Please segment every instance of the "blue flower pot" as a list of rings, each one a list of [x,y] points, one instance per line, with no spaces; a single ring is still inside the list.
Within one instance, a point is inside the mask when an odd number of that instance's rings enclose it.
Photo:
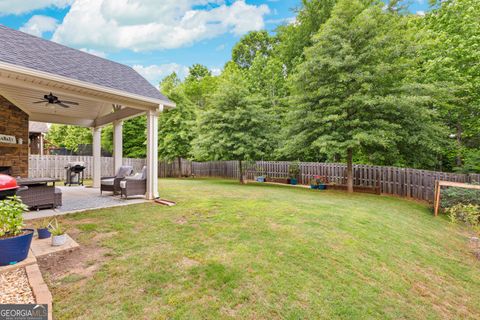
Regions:
[[[0,266],[12,265],[24,260],[27,258],[31,243],[34,231],[33,229],[24,229],[24,234],[17,236],[9,238],[0,238]]]
[[[37,229],[38,237],[38,239],[46,239],[51,237],[51,234],[49,230],[47,229],[49,228],[44,228],[40,229]]]
[[[297,185],[297,179],[293,178],[290,179],[290,184],[293,185]]]
[[[310,185],[311,189],[317,189],[320,187],[317,185]]]
[[[327,189],[326,188],[326,185],[322,184],[323,185],[320,185],[319,184],[318,189],[323,190]]]

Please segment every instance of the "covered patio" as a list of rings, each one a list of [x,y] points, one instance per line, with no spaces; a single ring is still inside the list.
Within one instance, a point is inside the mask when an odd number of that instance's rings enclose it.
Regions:
[[[123,121],[140,115],[146,115],[147,121],[146,147],[147,151],[146,166],[147,170],[145,199],[150,200],[158,198],[158,117],[160,112],[175,105],[133,69],[127,66],[14,30],[0,26],[0,97],[25,113],[30,121],[64,124],[91,128],[93,137],[93,189],[78,188],[77,193],[81,191],[90,197],[94,192],[98,195],[101,182],[101,137],[102,127],[112,123],[114,130],[114,168],[116,173],[122,165],[122,139]],[[9,161],[8,151],[21,158],[20,163],[24,162],[23,153],[9,151],[23,148],[21,141],[14,145],[0,145],[0,148],[9,148],[3,157],[0,157],[0,166],[11,165],[15,176],[26,177],[25,170],[17,168],[17,164]],[[64,207],[69,209],[68,196],[64,200]],[[0,132],[0,134],[17,135],[11,132]],[[24,135],[22,126],[18,138]],[[116,200],[103,200],[105,204]]]

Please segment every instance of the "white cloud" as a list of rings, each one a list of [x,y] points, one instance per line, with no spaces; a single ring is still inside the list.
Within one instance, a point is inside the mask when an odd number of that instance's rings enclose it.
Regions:
[[[425,14],[425,11],[420,10],[416,12],[416,15],[423,16],[425,16],[426,12]]]
[[[210,70],[213,76],[217,76],[221,74],[222,70],[221,68],[211,68]]]
[[[54,32],[58,25],[58,21],[54,18],[42,15],[33,15],[19,30],[36,36],[40,37],[46,32]]]
[[[50,7],[64,8],[71,4],[75,0],[0,0],[0,15],[14,14],[18,14],[27,13],[39,9]]]
[[[270,12],[267,5],[251,5],[242,0],[232,2],[224,0],[166,0],[162,1],[152,0],[76,0],[65,17],[62,24],[58,27],[52,38],[55,41],[77,47],[86,47],[101,50],[129,49],[139,51],[178,48],[200,41],[213,38],[226,33],[241,35],[249,31],[264,28],[264,16]]]
[[[175,71],[180,78],[184,78],[188,73],[188,67],[175,63],[168,63],[170,64],[154,65],[145,66],[141,65],[134,65],[133,68],[155,86],[157,87],[160,81],[165,77],[169,75]]]
[[[78,49],[80,50],[90,54],[103,58],[106,58],[107,54],[105,52],[96,50],[95,49],[83,48]]]

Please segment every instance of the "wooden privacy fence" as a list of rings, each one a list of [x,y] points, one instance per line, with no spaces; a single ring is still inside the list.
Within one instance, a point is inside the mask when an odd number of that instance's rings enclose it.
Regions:
[[[467,183],[480,182],[480,174],[459,174],[404,168],[366,165],[353,165],[354,186],[371,187],[378,187],[382,193],[429,201],[433,201],[434,197],[435,181],[438,180]],[[316,175],[328,177],[329,182],[342,185],[346,184],[346,164],[328,163],[300,162],[299,165],[300,173],[298,177],[301,184],[307,184]],[[218,177],[239,179],[238,161],[214,161],[212,162],[191,162],[192,174],[199,176]],[[288,177],[290,162],[270,161],[259,161],[252,163],[246,163],[244,172],[249,180],[261,175],[276,178]]]
[[[86,168],[84,173],[86,179],[91,179],[93,172],[93,156],[56,156],[47,155],[49,156],[29,155],[29,177],[33,178],[40,177],[51,177],[64,180],[66,176],[65,166],[70,162],[76,162],[80,161],[85,163]],[[178,176],[178,162],[176,161],[172,163],[165,161],[159,161],[159,168],[158,166],[159,177],[171,177]],[[109,157],[101,157],[101,168],[102,176],[109,176],[114,175],[114,167],[113,158]],[[145,159],[141,159],[123,158],[123,165],[131,165],[137,173],[140,171],[146,163]],[[191,166],[189,161],[182,159],[182,175],[186,176],[191,174]]]
[[[439,180],[464,183],[480,182],[480,174],[461,174],[392,167],[364,165],[354,165],[353,169],[354,181],[354,186],[371,187],[378,187],[382,193],[429,201],[433,201],[434,197],[435,181]],[[53,177],[61,180],[65,179],[65,167],[69,162],[84,161],[86,166],[85,178],[92,179],[93,161],[93,156],[48,156],[30,155],[29,160],[29,177]],[[238,161],[227,161],[193,162],[182,159],[182,176],[216,177],[238,179],[239,175]],[[341,185],[346,184],[346,164],[328,163],[302,162],[299,165],[300,173],[298,177],[301,184],[307,184],[316,175],[328,177],[329,182]],[[288,177],[289,173],[290,162],[274,161],[257,161],[244,163],[244,170],[248,180],[261,175],[276,178]],[[169,162],[160,160],[158,168],[159,177],[175,177],[179,175],[179,166],[178,161]],[[102,157],[101,160],[103,176],[114,175],[113,158]],[[124,158],[122,162],[126,165],[132,165],[135,171],[140,171],[145,164],[145,159],[136,159]]]

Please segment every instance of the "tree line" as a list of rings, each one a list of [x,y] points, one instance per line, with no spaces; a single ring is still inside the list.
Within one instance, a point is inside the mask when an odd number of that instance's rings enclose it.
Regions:
[[[480,172],[480,2],[476,0],[461,0],[431,1],[432,10],[424,15],[411,14],[402,1],[350,0],[303,0],[294,22],[279,26],[274,33],[256,31],[248,33],[233,47],[231,59],[224,67],[220,75],[214,77],[207,67],[196,63],[183,81],[174,73],[161,80],[160,90],[177,104],[177,108],[161,113],[159,127],[159,157],[173,161],[182,157],[198,160],[236,160],[240,162],[255,160],[341,161],[347,163],[348,186],[352,187],[352,163],[360,163],[463,172]],[[145,119],[141,117],[124,122],[124,156],[140,157],[145,155]],[[104,147],[111,149],[111,127],[103,132]]]

